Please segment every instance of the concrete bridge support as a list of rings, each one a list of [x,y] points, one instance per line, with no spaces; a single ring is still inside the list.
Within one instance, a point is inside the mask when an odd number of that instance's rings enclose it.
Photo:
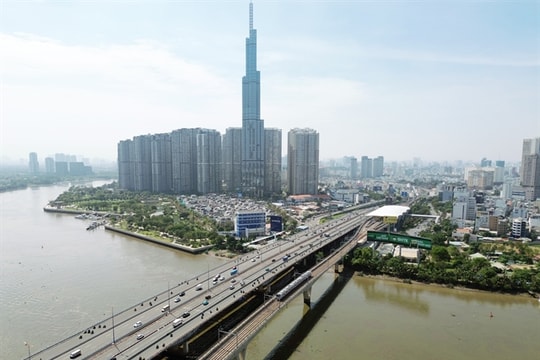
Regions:
[[[184,355],[185,353],[186,355],[189,351],[189,342],[187,341],[185,342],[184,342],[182,347]]]
[[[304,304],[306,304],[309,308],[311,305],[311,291],[312,287],[311,286],[304,288],[303,294]]]
[[[243,347],[243,348],[239,350],[237,355],[236,358],[238,360],[245,360],[246,358],[246,351],[247,347]]]

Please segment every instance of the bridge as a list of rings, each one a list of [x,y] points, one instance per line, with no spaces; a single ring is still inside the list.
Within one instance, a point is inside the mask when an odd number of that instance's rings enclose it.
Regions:
[[[279,300],[275,297],[270,297],[266,303],[254,312],[247,318],[230,331],[224,332],[225,336],[197,359],[206,360],[244,359],[247,345],[258,333],[276,314],[299,294],[303,293],[305,304],[310,306],[311,288],[317,279],[331,268],[336,266],[343,258],[347,254],[356,247],[358,243],[362,243],[366,241],[367,231],[359,229],[353,238],[346,242],[336,251],[313,267],[310,271],[311,275],[310,279],[305,283],[299,286],[285,299]],[[379,224],[373,224],[374,228],[380,228]]]
[[[110,318],[105,319],[72,336],[37,353],[32,354],[32,359],[66,359],[76,355],[81,359],[157,359],[166,354],[183,354],[190,357],[213,358],[232,358],[243,354],[250,339],[280,308],[294,297],[296,292],[304,292],[305,301],[309,302],[309,290],[318,277],[333,266],[361,240],[365,241],[367,232],[361,229],[371,219],[365,216],[366,210],[362,209],[347,214],[284,239],[274,241],[248,254],[240,256],[227,263],[174,285],[167,290],[118,313],[112,313]],[[293,280],[295,270],[311,271],[311,277],[288,297],[279,301],[271,295]],[[222,351],[226,351],[228,355],[224,356]]]

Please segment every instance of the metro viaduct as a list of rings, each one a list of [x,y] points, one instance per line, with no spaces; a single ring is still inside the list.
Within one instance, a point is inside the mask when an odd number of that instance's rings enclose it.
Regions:
[[[252,289],[247,292],[235,302],[222,311],[220,316],[212,318],[178,340],[155,358],[168,357],[178,359],[186,359],[197,358],[219,340],[223,335],[228,333],[243,320],[262,306],[270,298],[281,289],[292,281],[297,274],[302,273],[314,267],[318,262],[325,262],[329,260],[329,256],[342,246],[344,242],[350,242],[357,230],[356,228],[346,233],[337,235],[333,240],[324,244],[320,247],[314,246],[309,247],[303,252],[294,254],[295,261],[288,263],[287,267],[282,270],[270,270],[267,276],[263,276],[260,280],[252,283]],[[310,301],[310,284],[309,291],[304,291],[304,300],[307,305]]]

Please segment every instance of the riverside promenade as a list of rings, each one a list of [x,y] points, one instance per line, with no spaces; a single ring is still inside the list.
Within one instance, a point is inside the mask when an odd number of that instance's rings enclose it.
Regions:
[[[214,247],[212,245],[203,246],[196,248],[179,244],[169,240],[165,240],[149,236],[126,230],[118,228],[108,224],[104,224],[105,230],[112,231],[126,235],[135,238],[171,248],[172,248],[193,254],[197,254],[204,253]],[[75,209],[69,209],[58,207],[47,206],[42,209],[46,212],[69,214],[75,215],[91,213],[97,215],[104,217],[110,217],[108,216],[118,217],[122,215],[118,214],[113,214],[105,212],[93,211],[86,211]]]

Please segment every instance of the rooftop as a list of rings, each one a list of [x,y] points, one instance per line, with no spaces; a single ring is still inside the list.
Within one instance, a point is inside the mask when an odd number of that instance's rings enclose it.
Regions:
[[[392,205],[386,205],[371,212],[366,215],[366,216],[387,217],[398,217],[402,215],[410,210],[410,208],[406,206]]]

